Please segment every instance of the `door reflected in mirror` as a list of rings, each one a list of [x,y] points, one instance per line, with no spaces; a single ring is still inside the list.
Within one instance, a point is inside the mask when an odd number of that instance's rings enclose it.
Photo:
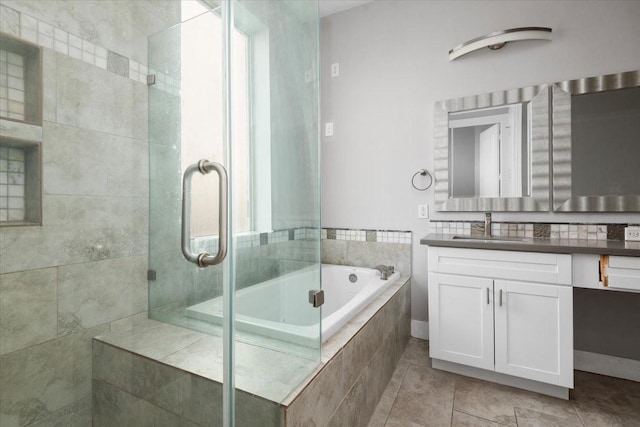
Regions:
[[[448,113],[449,139],[449,175],[450,189],[449,198],[499,197],[526,197],[531,195],[531,121],[530,102]]]

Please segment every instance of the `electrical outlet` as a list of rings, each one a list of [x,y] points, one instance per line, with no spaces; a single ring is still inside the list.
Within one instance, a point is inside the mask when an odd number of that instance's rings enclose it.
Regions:
[[[325,125],[325,137],[332,137],[334,134],[334,129],[333,122],[326,122]]]
[[[630,241],[640,241],[640,226],[635,226],[633,227],[626,227],[625,230],[625,240]]]
[[[429,217],[429,209],[428,204],[422,204],[418,205],[418,218],[421,219],[428,219]]]
[[[334,63],[332,64],[331,65],[331,77],[337,77],[341,74],[340,73],[339,63]]]

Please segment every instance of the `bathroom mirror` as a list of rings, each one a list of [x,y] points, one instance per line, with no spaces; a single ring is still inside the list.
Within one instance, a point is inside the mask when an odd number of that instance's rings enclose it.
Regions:
[[[436,206],[439,211],[545,211],[549,209],[549,88],[546,84],[444,101],[436,103],[434,115],[434,169]]]
[[[552,113],[553,117],[553,206],[555,211],[610,212],[640,212],[640,71],[627,72],[560,82],[553,85]]]

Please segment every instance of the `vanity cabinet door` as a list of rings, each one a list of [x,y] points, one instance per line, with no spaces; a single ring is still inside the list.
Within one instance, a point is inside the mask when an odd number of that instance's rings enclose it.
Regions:
[[[430,344],[430,357],[480,368],[493,370],[494,366],[493,298],[493,279],[431,273],[429,277],[429,306],[430,320],[429,324]]]
[[[571,287],[500,280],[495,280],[495,370],[502,373],[566,387],[573,388],[573,331],[572,302],[573,296]]]

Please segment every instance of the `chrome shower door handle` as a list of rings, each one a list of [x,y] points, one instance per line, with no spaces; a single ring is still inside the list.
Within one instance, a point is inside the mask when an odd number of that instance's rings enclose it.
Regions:
[[[219,264],[225,259],[227,253],[228,241],[228,176],[225,167],[219,163],[209,161],[204,159],[187,167],[183,175],[182,198],[182,225],[181,240],[182,252],[186,260],[202,267]],[[198,172],[206,174],[214,170],[218,174],[219,180],[219,232],[218,251],[215,256],[205,253],[195,254],[191,252],[190,245],[191,236],[190,231],[191,207],[191,180],[193,173]]]

